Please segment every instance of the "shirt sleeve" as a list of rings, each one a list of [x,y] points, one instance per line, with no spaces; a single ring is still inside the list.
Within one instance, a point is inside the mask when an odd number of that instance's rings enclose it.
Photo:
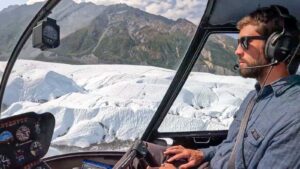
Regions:
[[[212,146],[208,148],[200,149],[200,152],[201,150],[204,154],[204,162],[209,161],[213,158],[216,152],[218,146]]]
[[[285,131],[281,132],[281,133],[276,135],[271,141],[264,155],[258,164],[258,169],[273,168],[287,168],[296,169],[300,168],[300,152],[299,154],[300,146],[300,120],[297,120],[297,122],[291,123],[286,127]]]

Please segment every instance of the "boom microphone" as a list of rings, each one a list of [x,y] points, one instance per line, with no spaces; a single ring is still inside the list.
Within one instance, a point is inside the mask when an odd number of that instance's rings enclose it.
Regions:
[[[268,64],[255,66],[251,66],[242,68],[240,68],[239,64],[235,64],[233,67],[234,70],[245,69],[250,69],[259,68],[272,66],[277,64],[279,62],[276,60],[273,62]]]

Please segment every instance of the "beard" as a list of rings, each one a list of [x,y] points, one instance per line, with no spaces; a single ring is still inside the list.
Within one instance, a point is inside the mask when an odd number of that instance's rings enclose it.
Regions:
[[[260,67],[258,68],[240,68],[239,71],[240,75],[245,78],[253,78],[257,79],[262,76],[264,75],[265,69],[268,67]],[[247,67],[251,67],[260,66],[268,64],[269,63],[265,60],[259,60],[256,62],[251,64],[247,64]]]

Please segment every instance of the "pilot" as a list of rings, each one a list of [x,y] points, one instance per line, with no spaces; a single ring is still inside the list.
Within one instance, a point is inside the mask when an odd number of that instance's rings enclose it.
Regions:
[[[272,6],[258,9],[243,18],[236,24],[239,31],[238,45],[235,52],[238,59],[238,63],[235,67],[238,69],[241,76],[247,78],[255,78],[257,82],[254,90],[249,93],[234,116],[234,120],[230,126],[227,137],[220,145],[198,150],[188,149],[180,145],[167,148],[163,153],[166,156],[171,156],[158,168],[163,169],[181,168],[179,169],[192,168],[211,168],[216,169],[227,168],[231,169],[236,168],[300,168],[300,76],[296,74],[299,64],[299,57],[297,53],[299,46],[299,30],[297,27],[297,20],[291,16],[286,8],[279,6]],[[182,159],[186,160],[175,166],[174,162]]]

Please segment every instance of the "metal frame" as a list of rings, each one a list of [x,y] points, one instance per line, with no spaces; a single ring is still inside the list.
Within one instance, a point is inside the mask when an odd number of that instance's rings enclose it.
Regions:
[[[168,133],[159,133],[158,129],[162,122],[182,88],[186,81],[193,67],[197,60],[200,55],[201,51],[204,46],[209,35],[213,33],[227,33],[238,32],[234,25],[230,24],[215,26],[209,25],[208,21],[211,14],[213,10],[216,0],[209,0],[207,6],[206,10],[199,25],[196,33],[189,47],[187,52],[176,73],[174,78],[171,83],[162,101],[150,122],[140,140],[147,141],[152,141],[156,138],[166,135],[170,135],[172,133],[166,134]],[[205,131],[203,132],[210,133],[215,131]],[[189,131],[185,133],[190,133]]]

